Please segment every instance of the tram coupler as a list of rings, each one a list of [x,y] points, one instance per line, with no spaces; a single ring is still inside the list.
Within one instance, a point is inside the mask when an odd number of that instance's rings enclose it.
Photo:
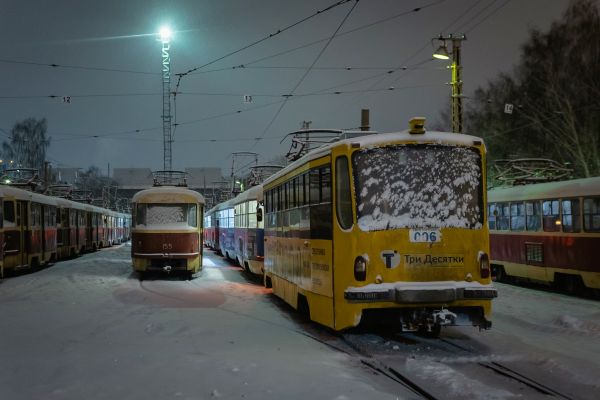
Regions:
[[[167,273],[170,273],[172,269],[173,268],[169,265],[165,265],[163,268],[163,271]]]
[[[443,308],[439,310],[434,310],[432,313],[432,317],[434,324],[445,325],[452,325],[456,323],[457,315],[447,309]]]

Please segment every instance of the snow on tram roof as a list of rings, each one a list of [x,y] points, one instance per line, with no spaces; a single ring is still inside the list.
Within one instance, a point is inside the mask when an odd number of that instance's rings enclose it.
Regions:
[[[358,144],[360,148],[368,148],[374,146],[379,146],[388,144],[409,143],[421,143],[446,144],[464,146],[471,146],[475,144],[483,144],[482,138],[465,134],[434,131],[426,131],[420,134],[410,133],[408,129],[403,131],[387,133],[365,132],[363,136],[356,136],[345,139],[334,141],[312,150],[302,157],[271,176],[263,182],[263,185],[270,183],[287,174],[292,170],[305,163],[330,154],[332,148],[342,145],[354,145]],[[355,132],[343,132],[353,134],[351,133],[361,134],[360,130]]]
[[[257,185],[252,187],[241,193],[232,200],[235,205],[248,200],[256,200],[261,201],[263,198],[263,189],[262,185]]]
[[[570,198],[579,196],[594,195],[600,195],[600,177],[585,178],[565,181],[560,181],[523,185],[509,187],[495,188],[488,191],[488,202],[517,201],[540,199],[563,198]]]
[[[132,198],[132,202],[145,202],[149,201],[163,203],[175,203],[185,201],[194,200],[200,203],[204,204],[204,198],[200,193],[184,187],[166,186],[160,186],[146,189],[136,193]]]

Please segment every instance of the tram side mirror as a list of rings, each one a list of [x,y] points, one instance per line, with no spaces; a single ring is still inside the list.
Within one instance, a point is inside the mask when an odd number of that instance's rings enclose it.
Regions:
[[[262,208],[258,207],[257,208],[257,221],[260,222],[263,220],[263,212]]]

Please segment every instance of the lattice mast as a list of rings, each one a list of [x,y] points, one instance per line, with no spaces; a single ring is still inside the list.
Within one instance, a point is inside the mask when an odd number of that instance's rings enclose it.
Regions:
[[[162,49],[162,85],[163,107],[162,119],[163,121],[163,169],[167,171],[172,170],[172,141],[171,120],[170,85],[171,79],[170,52],[170,35],[161,35]]]

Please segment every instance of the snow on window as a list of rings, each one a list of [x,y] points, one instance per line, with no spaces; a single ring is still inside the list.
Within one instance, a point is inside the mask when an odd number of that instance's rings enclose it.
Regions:
[[[358,224],[363,231],[369,231],[405,228],[433,228],[456,227],[478,229],[482,227],[483,215],[480,204],[482,189],[481,159],[477,149],[443,145],[399,145],[380,148],[363,149],[355,153],[353,157],[354,176],[356,188]]]
[[[179,224],[186,225],[187,205],[184,204],[180,205],[176,205],[148,204],[146,212],[146,225],[168,225]]]

